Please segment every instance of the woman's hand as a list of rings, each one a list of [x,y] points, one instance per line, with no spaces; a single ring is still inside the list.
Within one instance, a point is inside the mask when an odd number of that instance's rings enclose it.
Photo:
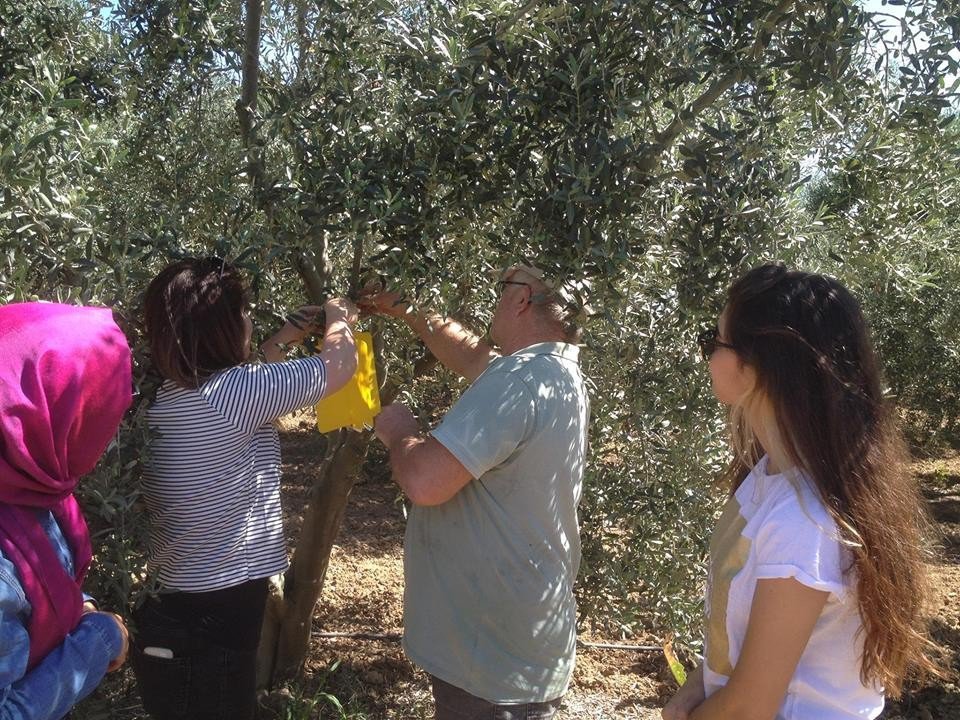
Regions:
[[[315,324],[324,308],[318,306],[306,305],[298,308],[293,312],[289,314],[283,327],[261,345],[261,351],[266,362],[280,362],[286,357],[288,346],[299,345],[308,334],[320,332],[323,328]]]
[[[101,614],[109,616],[113,618],[117,624],[120,630],[122,638],[122,644],[120,653],[111,662],[108,666],[107,672],[112,672],[119,669],[126,661],[129,649],[129,632],[122,618],[117,613],[97,611]]]
[[[688,676],[684,684],[661,711],[662,720],[687,720],[694,709],[704,702],[705,696],[702,674],[702,664]]]
[[[326,318],[327,327],[333,322],[339,320],[345,322],[349,325],[353,325],[357,322],[359,314],[358,308],[353,302],[348,299],[340,297],[335,297],[327,300],[323,308]]]
[[[287,316],[285,325],[281,332],[285,330],[292,331],[291,336],[298,336],[301,340],[307,335],[314,332],[318,332],[322,330],[322,326],[317,324],[318,316],[324,309],[319,306],[305,305],[298,308]]]

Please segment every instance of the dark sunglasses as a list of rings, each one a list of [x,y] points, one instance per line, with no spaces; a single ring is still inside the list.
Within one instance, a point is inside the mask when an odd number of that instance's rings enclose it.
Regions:
[[[719,330],[717,326],[712,327],[703,331],[698,335],[697,340],[701,355],[705,361],[709,359],[719,346],[733,350],[737,350],[734,345],[718,340]]]

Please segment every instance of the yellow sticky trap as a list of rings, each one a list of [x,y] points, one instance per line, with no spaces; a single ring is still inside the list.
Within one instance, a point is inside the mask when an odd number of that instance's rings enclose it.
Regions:
[[[317,427],[321,434],[349,426],[357,430],[372,426],[373,420],[381,409],[374,358],[372,337],[369,332],[355,332],[354,336],[358,359],[357,370],[346,385],[331,395],[322,398],[316,406]]]

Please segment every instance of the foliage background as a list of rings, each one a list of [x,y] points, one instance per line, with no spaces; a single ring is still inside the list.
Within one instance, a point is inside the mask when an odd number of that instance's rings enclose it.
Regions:
[[[0,260],[0,293],[3,303],[35,298],[113,306],[135,348],[141,399],[155,386],[140,335],[138,303],[146,283],[168,260],[190,253],[218,253],[244,266],[255,288],[257,325],[264,334],[311,289],[300,281],[305,261],[329,266],[332,292],[344,293],[368,267],[427,306],[460,313],[482,329],[494,302],[489,273],[518,257],[534,258],[571,282],[567,290],[590,301],[584,362],[592,384],[592,452],[582,509],[584,552],[579,588],[582,621],[624,634],[675,634],[696,647],[705,538],[722,491],[714,484],[726,461],[723,419],[693,345],[696,332],[720,313],[724,289],[743,269],[770,257],[839,276],[864,302],[907,430],[918,452],[956,438],[960,421],[960,333],[956,84],[960,21],[956,2],[901,2],[905,24],[896,32],[852,2],[483,2],[360,0],[271,3],[263,19],[260,90],[253,139],[243,137],[238,121],[245,5],[212,0],[0,2]],[[137,500],[137,473],[150,447],[138,404],[96,474],[81,485],[98,543],[96,584],[109,605],[120,608],[146,581],[141,564],[146,521]],[[414,379],[415,340],[396,327],[380,327],[387,366],[416,405],[457,396],[458,382],[442,371]]]

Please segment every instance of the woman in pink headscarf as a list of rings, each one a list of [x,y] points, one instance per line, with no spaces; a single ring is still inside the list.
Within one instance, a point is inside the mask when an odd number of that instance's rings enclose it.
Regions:
[[[78,307],[47,303],[23,303],[0,307],[0,718],[59,719],[98,685],[105,673],[121,666],[127,653],[127,632],[119,616],[97,611],[80,588],[92,557],[88,530],[73,493],[79,478],[92,470],[114,434],[131,400],[131,358],[127,343],[108,309]]]

